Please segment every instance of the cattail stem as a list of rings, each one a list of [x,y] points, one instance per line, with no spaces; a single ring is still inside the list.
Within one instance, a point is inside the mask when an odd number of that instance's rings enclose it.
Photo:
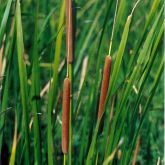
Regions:
[[[66,155],[64,153],[64,156],[63,165],[66,165]]]
[[[103,75],[101,90],[99,105],[98,115],[98,119],[100,120],[103,112],[104,105],[106,98],[108,90],[109,82],[110,78],[111,62],[111,56],[107,55],[109,56],[106,56],[105,61]]]
[[[65,78],[64,80],[63,95],[62,111],[62,150],[64,154],[67,154],[68,153],[69,137],[69,124],[70,108],[70,80],[69,78]]]

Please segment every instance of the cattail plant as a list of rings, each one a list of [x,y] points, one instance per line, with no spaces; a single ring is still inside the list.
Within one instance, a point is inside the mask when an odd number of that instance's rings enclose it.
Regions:
[[[101,90],[99,105],[98,115],[98,119],[100,120],[102,116],[104,108],[104,106],[108,90],[110,77],[111,65],[112,60],[110,55],[111,55],[112,44],[115,27],[115,25],[117,10],[118,4],[118,0],[116,2],[116,7],[115,11],[114,20],[113,24],[111,37],[110,41],[109,50],[109,55],[106,56],[105,61],[103,75]]]
[[[64,1],[66,2],[66,47],[67,63],[67,77],[70,79],[68,79],[70,82],[70,94],[72,90],[72,73],[73,65],[72,67],[73,61],[73,33],[72,16],[72,0],[68,0]],[[68,103],[70,100],[70,104],[67,105],[71,107],[67,107],[70,108],[70,114],[66,114],[70,117],[68,117],[69,133],[69,141],[66,145],[67,148],[69,142],[69,155],[68,153],[69,159],[69,164],[71,164],[72,160],[71,161],[72,157],[72,126],[72,99],[70,98],[68,98]],[[65,161],[65,154],[64,156],[64,163]],[[66,104],[65,106],[67,106]]]
[[[69,124],[70,108],[70,80],[69,78],[65,78],[64,81],[63,92],[63,96],[62,111],[62,150],[64,154],[68,153],[69,137]]]

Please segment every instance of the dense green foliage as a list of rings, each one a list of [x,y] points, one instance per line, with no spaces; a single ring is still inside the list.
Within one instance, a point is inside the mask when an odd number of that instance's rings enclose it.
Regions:
[[[74,60],[73,65],[69,65],[71,84],[72,82],[70,134],[69,152],[66,156],[65,162],[61,147],[61,126],[63,81],[67,74],[66,57],[65,0],[0,0],[0,152],[1,160],[0,164],[62,164],[63,162],[67,164],[85,164],[89,165],[98,164],[112,164],[129,165],[135,157],[137,164],[143,164],[150,165],[155,164],[160,160],[163,164],[163,132],[164,128],[163,109],[163,72],[164,68],[163,45],[164,22],[163,11],[163,0],[142,0],[135,6],[136,0],[119,0],[115,17],[116,1],[110,0],[73,0],[73,16]],[[101,122],[97,120],[97,116],[103,69],[105,58],[109,54],[112,58],[112,66],[110,78],[109,88]],[[137,154],[133,151],[139,146]],[[109,48],[110,43],[112,44],[112,49]],[[110,42],[113,30],[112,42]]]

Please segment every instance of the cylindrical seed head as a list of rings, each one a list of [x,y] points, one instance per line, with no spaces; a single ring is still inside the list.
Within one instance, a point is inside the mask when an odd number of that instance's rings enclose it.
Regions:
[[[108,90],[109,82],[110,78],[111,62],[111,56],[107,55],[109,56],[106,56],[105,61],[103,75],[102,82],[101,91],[99,105],[98,115],[98,119],[100,120],[102,115],[105,102]]]
[[[65,78],[64,83],[63,92],[63,96],[62,111],[62,151],[65,155],[68,151],[69,139],[69,118],[70,114],[69,116],[70,112],[70,80],[67,78]]]
[[[73,61],[73,32],[72,17],[72,0],[66,0],[66,43],[67,59],[67,63],[72,63]]]

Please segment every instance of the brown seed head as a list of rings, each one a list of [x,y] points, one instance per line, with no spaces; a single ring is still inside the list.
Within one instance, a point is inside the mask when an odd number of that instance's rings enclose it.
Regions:
[[[73,34],[72,19],[72,0],[66,0],[66,43],[67,57],[67,61],[68,63],[72,63],[73,61]]]
[[[98,119],[100,120],[102,115],[105,102],[108,90],[109,82],[110,78],[111,62],[111,58],[108,54],[108,56],[106,56],[105,61],[103,75],[101,90],[99,105],[98,115]]]
[[[62,111],[62,150],[65,155],[68,151],[69,137],[69,122],[70,106],[70,82],[69,78],[65,78],[64,83],[63,92],[63,96]]]

